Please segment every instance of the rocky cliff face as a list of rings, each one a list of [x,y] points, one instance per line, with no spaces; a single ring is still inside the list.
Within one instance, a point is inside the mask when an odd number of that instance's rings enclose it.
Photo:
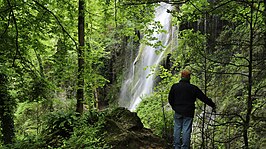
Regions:
[[[167,148],[166,146],[166,142],[161,138],[155,135],[151,132],[151,130],[144,128],[142,123],[140,119],[135,112],[130,112],[129,110],[120,107],[114,110],[109,114],[106,117],[105,125],[104,128],[107,133],[105,139],[107,143],[115,149],[163,149]]]

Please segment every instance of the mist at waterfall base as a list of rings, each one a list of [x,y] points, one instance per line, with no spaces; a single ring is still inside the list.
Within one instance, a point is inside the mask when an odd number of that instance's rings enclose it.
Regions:
[[[134,111],[138,105],[141,101],[143,97],[147,96],[152,93],[153,89],[154,82],[155,76],[151,68],[156,68],[160,63],[164,55],[165,49],[158,49],[152,47],[147,45],[141,44],[139,48],[139,52],[137,56],[129,69],[129,73],[127,77],[123,82],[121,89],[119,101],[119,106],[125,107],[131,111]],[[154,43],[160,41],[162,42],[164,48],[170,43],[171,39],[172,30],[171,21],[171,14],[167,13],[167,9],[171,11],[171,5],[165,3],[161,3],[155,10],[155,17],[154,21],[160,21],[161,24],[166,32],[157,34],[155,31],[152,36],[158,39],[157,41],[153,41]],[[160,50],[161,52],[156,51]]]

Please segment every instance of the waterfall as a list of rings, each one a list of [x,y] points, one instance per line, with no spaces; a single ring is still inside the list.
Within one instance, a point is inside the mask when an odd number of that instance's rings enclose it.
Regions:
[[[152,68],[156,68],[160,63],[166,50],[164,49],[156,49],[152,47],[147,45],[141,44],[139,48],[139,52],[132,65],[129,72],[127,79],[123,83],[121,89],[119,102],[119,106],[125,107],[132,111],[134,111],[139,103],[141,102],[142,97],[149,95],[153,90],[154,81],[155,77],[154,73],[152,72]],[[161,24],[166,33],[159,33],[154,32],[152,37],[156,37],[158,40],[153,42],[161,41],[165,49],[170,42],[172,35],[171,14],[167,13],[167,9],[171,10],[171,5],[164,3],[160,3],[160,6],[157,7],[155,11],[155,16],[154,21],[160,21]],[[161,52],[156,51],[160,50]]]

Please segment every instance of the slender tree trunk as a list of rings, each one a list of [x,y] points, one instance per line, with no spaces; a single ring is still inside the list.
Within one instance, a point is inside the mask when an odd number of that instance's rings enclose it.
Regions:
[[[97,107],[95,108],[100,110],[102,105],[102,104],[98,97],[98,92],[96,88],[95,87],[94,91],[95,105],[93,106]]]
[[[266,25],[266,0],[264,0],[264,8],[263,15],[264,25]],[[264,50],[266,50],[266,29],[264,32]]]
[[[117,0],[114,1],[115,9],[115,26],[117,29]]]
[[[248,77],[248,91],[247,106],[246,119],[244,125],[243,135],[244,139],[245,147],[247,149],[249,148],[248,135],[248,131],[250,123],[250,119],[252,108],[252,82],[253,84],[252,74],[253,66],[252,68],[253,55],[252,57],[253,49],[253,16],[253,8],[254,7],[251,7],[250,28],[250,35],[249,52],[249,64],[248,68],[249,72]],[[252,5],[253,6],[254,2],[255,1],[252,1]]]
[[[206,45],[204,53],[205,53],[204,62],[204,92],[206,96],[207,94],[207,48],[209,47],[208,43],[209,44],[207,41],[207,45]],[[203,148],[204,149],[206,144],[205,139],[205,125],[206,109],[206,104],[204,103],[203,115],[202,122],[201,138],[202,138],[201,148]],[[207,25],[208,23],[207,21],[208,17],[207,19],[207,14],[205,15],[204,26],[204,32],[206,36],[207,34]],[[208,41],[208,36],[207,39]]]
[[[77,100],[76,111],[81,114],[83,113],[84,91],[84,44],[85,46],[84,38],[85,34],[84,33],[84,24],[85,26],[84,18],[85,14],[84,13],[84,9],[85,1],[83,0],[79,0],[79,8],[78,25],[78,39],[79,43],[78,52],[78,78],[77,87],[78,85],[77,94]]]

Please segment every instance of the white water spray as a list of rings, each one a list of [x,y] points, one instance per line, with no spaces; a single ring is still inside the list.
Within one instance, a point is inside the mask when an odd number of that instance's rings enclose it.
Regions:
[[[142,97],[149,95],[153,90],[154,81],[155,77],[154,73],[152,73],[151,67],[156,68],[159,64],[163,57],[165,51],[164,49],[160,52],[156,54],[156,49],[150,46],[144,45],[140,45],[138,56],[135,59],[131,67],[131,69],[127,78],[122,85],[119,102],[119,106],[125,107],[132,111],[134,111],[139,103],[141,102]],[[155,31],[152,36],[155,37],[159,40],[153,42],[161,41],[164,47],[168,45],[171,39],[172,30],[171,21],[171,14],[167,13],[167,9],[171,11],[171,5],[163,3],[161,3],[159,7],[156,8],[155,13],[155,21],[160,21],[161,24],[166,33],[161,33],[157,34]]]

